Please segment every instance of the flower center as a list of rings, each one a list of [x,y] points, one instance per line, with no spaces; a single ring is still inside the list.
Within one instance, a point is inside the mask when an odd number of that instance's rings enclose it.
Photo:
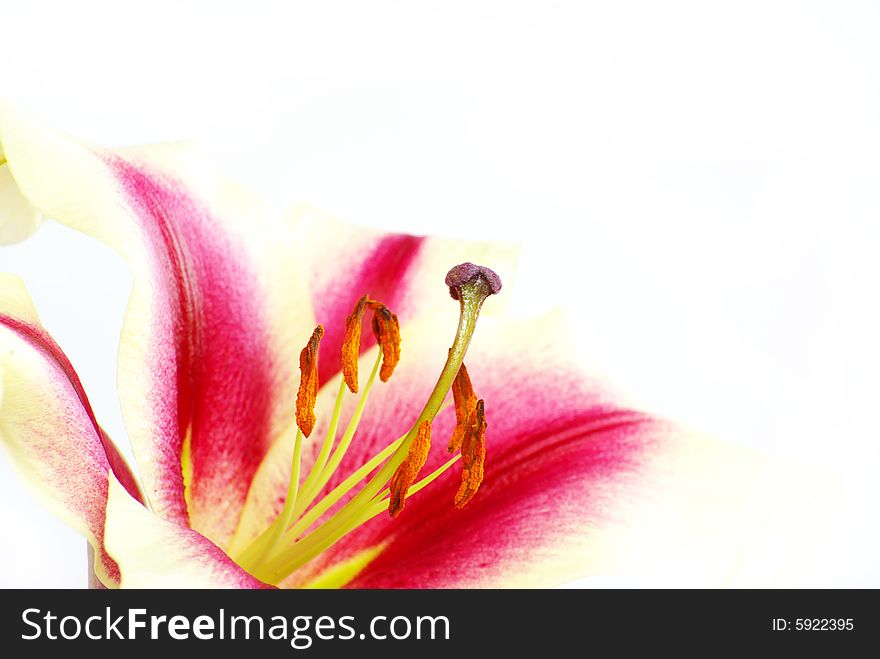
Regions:
[[[301,455],[304,438],[310,436],[316,423],[315,406],[318,389],[318,349],[325,330],[319,325],[300,354],[301,380],[296,402],[296,432],[289,485],[283,508],[273,523],[240,552],[233,552],[233,559],[257,578],[276,585],[355,529],[387,510],[395,518],[404,508],[406,499],[430,484],[461,458],[463,481],[452,503],[460,509],[474,497],[483,479],[486,423],[483,400],[478,400],[463,362],[484,300],[501,289],[500,278],[490,269],[467,262],[451,269],[445,278],[452,297],[460,303],[459,323],[447,360],[422,410],[407,431],[349,475],[327,495],[317,498],[339,467],[354,438],[377,374],[384,383],[389,380],[401,357],[399,319],[382,303],[364,295],[347,318],[341,357],[342,378],[325,438],[309,474],[300,482]],[[336,440],[346,390],[359,394],[358,365],[362,320],[367,310],[372,313],[372,329],[380,350],[359,397],[358,403],[338,444]],[[447,450],[461,451],[427,476],[417,480],[431,449],[431,423],[441,410],[451,388],[457,421]],[[325,513],[363,482],[359,491],[324,520]]]

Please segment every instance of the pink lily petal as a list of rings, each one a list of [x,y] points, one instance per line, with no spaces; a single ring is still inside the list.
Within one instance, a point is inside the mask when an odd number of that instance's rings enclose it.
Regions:
[[[95,573],[105,584],[117,584],[119,579],[118,567],[103,549],[104,524],[109,471],[114,473],[136,505],[141,506],[143,499],[134,477],[124,459],[98,423],[78,377],[68,359],[40,324],[27,293],[20,280],[10,275],[0,275],[0,405],[0,438],[29,487],[63,520],[86,537],[97,551]]]
[[[297,377],[295,356],[313,327],[307,295],[298,274],[292,239],[281,220],[241,190],[224,182],[194,154],[172,147],[111,152],[82,145],[6,108],[0,112],[0,133],[8,165],[22,195],[42,213],[113,246],[127,260],[133,275],[133,287],[120,345],[119,382],[123,413],[151,506],[160,516],[197,529],[222,546],[235,528],[253,474],[272,441],[288,430]]]
[[[121,575],[121,588],[267,588],[270,587],[253,578],[230,560],[222,550],[205,537],[190,529],[165,520],[137,504],[115,479],[110,479],[106,521],[106,549],[118,564]]]

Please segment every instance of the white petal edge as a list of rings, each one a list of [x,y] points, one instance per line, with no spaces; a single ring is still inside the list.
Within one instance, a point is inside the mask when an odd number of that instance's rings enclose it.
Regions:
[[[105,547],[109,555],[118,563],[121,574],[120,587],[150,589],[249,588],[262,587],[261,583],[241,569],[207,538],[190,529],[162,519],[134,501],[121,484],[111,474],[105,525]]]

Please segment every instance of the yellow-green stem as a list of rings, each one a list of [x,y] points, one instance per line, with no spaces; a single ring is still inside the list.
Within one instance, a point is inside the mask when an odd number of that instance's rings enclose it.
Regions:
[[[252,568],[268,557],[271,550],[285,533],[291,522],[298,518],[324,486],[340,462],[350,442],[365,408],[368,396],[381,363],[382,355],[379,351],[369,378],[361,393],[358,405],[337,450],[331,459],[331,464],[327,466],[327,456],[333,443],[341,414],[341,406],[345,384],[341,383],[334,409],[334,415],[316,462],[302,487],[292,509],[287,510],[287,504],[279,517],[244,549],[237,557],[237,563],[246,569]]]
[[[296,521],[288,530],[281,542],[291,544],[302,532],[306,530],[324,513],[328,510],[358,483],[396,451],[407,435],[403,435],[394,441],[352,473],[341,483],[323,498],[305,514]],[[441,407],[440,413],[451,404],[447,402]]]
[[[341,415],[341,410],[344,399],[344,394],[347,388],[344,381],[341,379],[335,402],[333,414],[320,450],[318,455],[308,475],[301,488],[301,500],[306,499],[311,502],[313,495],[313,484],[319,477],[325,466],[334,442]]]
[[[286,499],[281,513],[268,530],[270,535],[264,549],[257,554],[261,558],[270,555],[292,518],[296,503],[298,492],[301,463],[301,451],[304,437],[302,431],[297,428],[291,465],[291,472]],[[241,564],[246,569],[252,566]]]
[[[386,511],[388,507],[388,498],[379,498],[349,526],[338,529],[320,544],[314,547],[308,552],[298,555],[275,572],[266,572],[264,576],[270,582],[276,583],[289,574],[317,556],[354,529]],[[410,488],[406,497],[408,499],[427,486],[446,471],[461,458],[460,453],[449,460],[430,474],[419,481]],[[258,578],[264,578],[258,574]]]
[[[324,466],[311,486],[309,495],[303,497],[296,507],[295,513],[298,517],[322,490],[340,464],[352,440],[364,412],[369,395],[382,362],[382,353],[378,349],[376,359],[368,379],[363,389],[360,399],[343,436],[329,461]]]

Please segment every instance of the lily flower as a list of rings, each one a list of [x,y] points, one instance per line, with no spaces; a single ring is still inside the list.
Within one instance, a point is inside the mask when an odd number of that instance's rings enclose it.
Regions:
[[[510,247],[375,232],[343,224],[308,207],[282,218],[221,177],[193,151],[172,146],[113,150],[83,144],[5,107],[0,112],[0,241],[23,240],[46,216],[93,237],[120,253],[130,268],[133,285],[120,340],[118,383],[122,409],[140,480],[100,425],[71,363],[43,326],[19,278],[0,276],[0,439],[28,485],[59,517],[85,536],[93,551],[95,584],[110,587],[414,587],[551,586],[581,576],[608,572],[686,574],[692,583],[734,582],[750,546],[786,524],[769,516],[768,491],[775,505],[799,492],[777,464],[633,410],[575,364],[560,315],[514,321],[492,311],[503,280],[509,281],[515,255]]]

